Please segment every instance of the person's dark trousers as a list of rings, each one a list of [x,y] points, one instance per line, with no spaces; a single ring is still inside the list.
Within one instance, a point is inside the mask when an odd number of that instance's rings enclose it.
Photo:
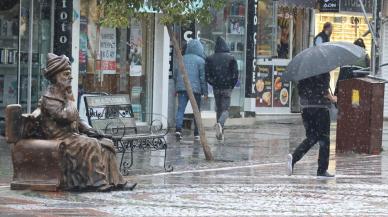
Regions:
[[[220,123],[223,128],[224,126],[226,121],[229,116],[229,109],[231,102],[231,96],[233,89],[214,89],[214,94],[216,106],[216,111],[217,123]]]
[[[178,107],[176,115],[176,130],[177,132],[181,132],[182,131],[184,115],[185,110],[189,99],[188,95],[186,91],[182,92],[178,92]],[[198,105],[199,110],[200,110],[201,100],[201,94],[195,93],[194,92],[194,96]],[[195,126],[194,133],[195,136],[199,135],[198,126],[197,128],[196,122],[194,122]]]
[[[330,146],[330,116],[328,108],[304,108],[302,112],[302,117],[304,125],[306,132],[306,138],[295,150],[293,154],[293,165],[298,161],[318,142],[320,146],[319,150],[318,169],[317,173],[321,174],[327,171],[329,162]]]

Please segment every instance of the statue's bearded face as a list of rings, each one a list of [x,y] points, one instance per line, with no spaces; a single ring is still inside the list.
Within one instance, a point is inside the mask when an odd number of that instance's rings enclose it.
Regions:
[[[66,70],[61,72],[56,75],[56,85],[58,85],[63,89],[67,89],[71,88],[71,84],[72,80],[71,72],[70,70]]]

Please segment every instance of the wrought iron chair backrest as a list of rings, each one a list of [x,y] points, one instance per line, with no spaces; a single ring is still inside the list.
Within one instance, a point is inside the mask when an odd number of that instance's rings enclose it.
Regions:
[[[88,96],[84,98],[89,125],[96,129],[101,130],[107,134],[117,136],[121,135],[123,136],[128,134],[131,130],[135,133],[137,133],[136,125],[136,121],[134,116],[130,99],[128,95],[110,95],[108,96]]]

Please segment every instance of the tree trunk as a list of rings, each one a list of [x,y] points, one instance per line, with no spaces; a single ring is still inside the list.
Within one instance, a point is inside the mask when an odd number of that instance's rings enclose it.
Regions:
[[[198,128],[200,133],[200,142],[203,148],[206,160],[211,161],[209,160],[213,160],[213,158],[210,147],[208,145],[206,136],[204,128],[202,122],[201,114],[194,96],[191,85],[189,81],[188,75],[183,62],[183,58],[179,44],[175,36],[172,26],[167,26],[168,32],[173,44],[175,56],[176,56],[178,61],[179,67],[179,71],[182,75],[184,84],[189,98],[189,100],[192,106],[195,119]]]

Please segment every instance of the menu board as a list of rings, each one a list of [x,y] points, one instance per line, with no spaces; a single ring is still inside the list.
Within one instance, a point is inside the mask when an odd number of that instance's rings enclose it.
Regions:
[[[273,73],[274,75],[273,90],[273,106],[276,107],[289,107],[290,89],[290,82],[285,82],[283,79],[283,73],[285,72],[286,66],[276,66],[275,64]]]
[[[256,68],[255,90],[256,94],[256,107],[272,107],[272,69],[273,65],[258,65]]]

